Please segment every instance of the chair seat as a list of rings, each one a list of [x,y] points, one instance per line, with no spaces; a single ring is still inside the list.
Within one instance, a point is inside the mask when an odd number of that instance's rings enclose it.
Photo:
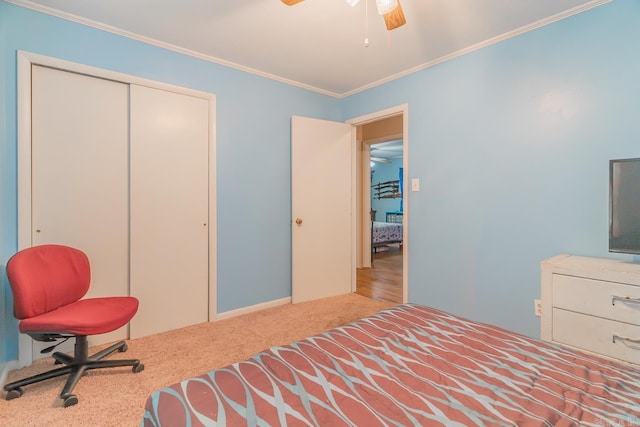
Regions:
[[[19,327],[21,333],[54,333],[81,335],[97,335],[113,331],[125,325],[132,319],[136,312],[139,304],[136,297],[107,297],[83,299],[44,314],[21,320]]]

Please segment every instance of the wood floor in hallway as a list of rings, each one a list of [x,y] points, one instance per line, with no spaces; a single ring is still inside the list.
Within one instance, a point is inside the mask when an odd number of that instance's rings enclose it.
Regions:
[[[388,250],[381,252],[375,253],[372,268],[363,268],[357,270],[357,289],[356,293],[373,299],[389,301],[397,303],[402,303],[403,299],[402,291],[403,265],[403,256],[402,249],[397,245],[390,245]]]

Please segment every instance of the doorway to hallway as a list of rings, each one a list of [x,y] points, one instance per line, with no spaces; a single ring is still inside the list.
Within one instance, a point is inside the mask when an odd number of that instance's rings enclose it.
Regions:
[[[406,302],[407,286],[406,282],[407,250],[406,239],[408,222],[404,216],[406,162],[405,155],[405,129],[408,123],[406,105],[394,109],[372,114],[365,120],[356,123],[358,151],[357,171],[358,181],[357,189],[358,197],[358,257],[355,292],[367,297],[399,303]]]

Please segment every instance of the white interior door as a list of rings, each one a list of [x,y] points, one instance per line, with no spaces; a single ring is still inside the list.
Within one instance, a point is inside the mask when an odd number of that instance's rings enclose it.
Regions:
[[[294,116],[292,120],[292,299],[294,303],[348,293],[352,290],[352,275],[353,271],[352,256],[352,168],[351,125],[340,123]]]
[[[208,321],[209,281],[208,257],[209,155],[208,149],[209,115],[209,104],[207,99],[132,84],[130,89],[131,127],[131,176],[130,180],[131,202],[130,220],[131,246],[131,294],[140,300],[139,312],[130,322],[130,335],[134,338]]]
[[[32,66],[32,139],[31,143],[32,187],[32,222],[31,245],[37,245],[49,243],[64,244],[83,250],[90,258],[92,278],[88,297],[128,295],[128,85],[112,81],[39,66]],[[88,338],[91,345],[127,338],[127,327],[111,333]],[[38,357],[40,348],[51,345],[34,342],[33,359]],[[72,341],[66,344],[72,350]]]

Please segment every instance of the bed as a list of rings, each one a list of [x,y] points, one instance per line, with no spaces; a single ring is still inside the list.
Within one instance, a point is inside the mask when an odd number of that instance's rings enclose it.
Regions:
[[[402,223],[381,222],[373,221],[372,224],[372,244],[373,252],[378,247],[394,243],[402,243],[403,237],[403,230]]]
[[[420,305],[402,304],[349,324],[291,344],[268,349],[251,358],[172,385],[151,394],[147,401],[141,426],[259,425],[309,425],[332,426],[342,425],[373,426],[392,425],[467,426],[471,425],[522,426],[623,426],[640,425],[640,370],[634,365],[626,365],[530,338],[490,325],[475,322]]]

